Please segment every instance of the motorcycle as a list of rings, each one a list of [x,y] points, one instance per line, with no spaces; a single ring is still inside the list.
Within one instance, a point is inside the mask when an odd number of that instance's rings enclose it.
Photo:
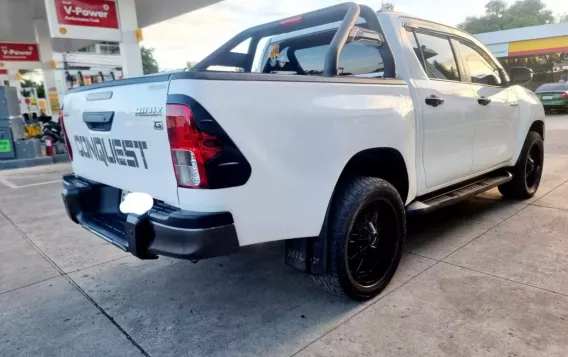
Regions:
[[[52,121],[52,116],[47,116],[43,114],[37,118],[42,124],[41,138],[44,140],[47,137],[51,138],[52,143],[63,142],[62,131],[60,123]]]

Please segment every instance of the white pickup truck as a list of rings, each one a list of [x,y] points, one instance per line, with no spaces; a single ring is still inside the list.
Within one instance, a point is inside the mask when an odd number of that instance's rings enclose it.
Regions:
[[[383,291],[398,267],[406,232],[406,215],[443,207],[496,186],[504,196],[519,199],[531,198],[540,184],[543,164],[544,110],[535,94],[518,85],[530,81],[533,73],[527,68],[512,68],[509,74],[477,39],[457,29],[392,12],[375,12],[368,7],[346,3],[248,29],[232,39],[190,70],[96,84],[72,90],[65,96],[63,122],[74,174],[64,177],[63,199],[71,219],[100,237],[144,260],[162,255],[194,261],[233,253],[243,246],[278,240],[285,241],[285,262],[308,273],[329,290],[356,299],[368,299]],[[134,197],[150,197],[150,204],[139,212],[120,209],[122,200]],[[221,71],[225,67],[240,69]]]

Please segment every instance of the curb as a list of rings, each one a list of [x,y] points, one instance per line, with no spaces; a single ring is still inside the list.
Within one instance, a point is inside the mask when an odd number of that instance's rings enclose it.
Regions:
[[[52,157],[42,157],[27,159],[1,160],[0,161],[0,170],[5,170],[22,168],[26,168],[38,166],[47,165],[58,163],[71,162],[67,154],[59,154]]]

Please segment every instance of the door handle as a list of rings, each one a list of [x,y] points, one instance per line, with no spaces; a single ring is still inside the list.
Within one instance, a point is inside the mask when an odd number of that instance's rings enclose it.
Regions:
[[[510,106],[513,107],[518,107],[518,103],[511,103]]]
[[[481,105],[486,106],[490,104],[491,103],[491,99],[483,96],[478,98],[478,103]]]
[[[431,95],[425,99],[426,104],[431,106],[436,107],[444,103],[444,99],[435,95]]]

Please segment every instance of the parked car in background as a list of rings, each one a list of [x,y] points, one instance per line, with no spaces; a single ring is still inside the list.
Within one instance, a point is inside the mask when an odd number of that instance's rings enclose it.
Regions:
[[[537,88],[536,93],[538,97],[542,103],[547,113],[555,110],[562,111],[568,111],[568,82],[563,82],[559,83],[550,83],[544,84]]]

